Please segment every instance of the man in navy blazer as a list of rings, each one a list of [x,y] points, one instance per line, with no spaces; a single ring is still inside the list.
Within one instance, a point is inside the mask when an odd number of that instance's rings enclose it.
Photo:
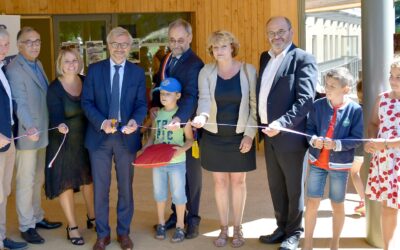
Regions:
[[[169,37],[169,47],[171,52],[164,57],[161,62],[161,66],[154,80],[157,88],[164,77],[171,77],[175,78],[182,83],[182,96],[178,101],[178,110],[167,128],[171,129],[176,129],[181,123],[186,123],[194,114],[197,108],[198,96],[198,76],[200,71],[204,64],[200,58],[191,50],[190,45],[192,38],[192,28],[189,22],[182,19],[177,19],[169,25],[168,35]],[[186,176],[187,214],[185,219],[186,223],[186,238],[191,239],[198,236],[198,229],[200,221],[199,210],[202,185],[202,172],[199,159],[195,159],[192,155],[191,149],[186,152]],[[154,91],[153,93],[151,114],[155,113],[161,105],[159,95],[159,91]],[[170,229],[176,226],[176,214],[174,205],[172,205],[173,212],[165,224],[166,229]]]
[[[307,114],[311,109],[313,102],[317,77],[316,63],[313,56],[298,48],[292,44],[293,32],[290,20],[284,17],[272,17],[266,23],[267,36],[271,46],[270,50],[262,53],[260,60],[260,69],[257,87],[257,105],[259,124],[267,127],[262,130],[264,134],[264,145],[269,185],[278,227],[272,234],[260,236],[260,242],[268,244],[281,243],[280,250],[297,249],[300,237],[303,230],[301,226],[304,205],[303,178],[303,160],[308,145],[305,137],[285,132],[280,132],[279,127],[287,128],[301,132],[305,132]]]
[[[14,125],[13,110],[14,105],[12,100],[11,89],[8,81],[3,70],[4,70],[4,65],[3,61],[8,52],[10,47],[8,30],[0,27],[0,111],[1,109],[0,116],[0,249],[6,248],[7,249],[27,249],[27,243],[23,242],[16,242],[6,237],[6,217],[7,201],[8,197],[11,192],[11,184],[15,160],[15,147],[12,134],[12,125]]]
[[[97,250],[105,249],[110,242],[109,211],[109,196],[111,177],[112,158],[114,157],[115,167],[118,182],[117,227],[117,239],[122,249],[133,249],[133,243],[129,236],[130,230],[130,225],[133,215],[133,193],[132,186],[134,173],[132,163],[141,145],[140,133],[137,129],[139,124],[142,124],[147,112],[147,106],[145,86],[145,75],[143,70],[127,60],[132,43],[132,38],[128,31],[120,27],[116,27],[110,31],[107,37],[107,43],[110,54],[110,58],[90,65],[83,87],[82,100],[82,107],[89,121],[87,132],[85,139],[85,144],[89,151],[92,168],[92,172],[94,184],[94,199],[96,220],[97,240],[92,249]]]

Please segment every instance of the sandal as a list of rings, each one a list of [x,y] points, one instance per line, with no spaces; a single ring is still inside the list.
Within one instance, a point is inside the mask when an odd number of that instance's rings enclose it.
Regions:
[[[221,226],[220,228],[221,230],[219,235],[213,242],[213,244],[217,247],[223,247],[227,244],[228,236],[228,226]]]
[[[234,226],[233,235],[232,244],[231,242],[232,247],[237,248],[243,246],[245,242],[245,240],[243,236],[242,227],[241,225],[237,226]]]
[[[78,226],[74,226],[76,227],[68,227],[66,228],[67,234],[67,239],[71,241],[70,242],[74,245],[84,245],[85,243],[83,237],[70,237],[69,232],[74,230],[78,230]]]
[[[87,219],[86,223],[87,225],[87,229],[92,229],[93,227],[95,231],[96,229],[94,224],[95,222],[95,218],[89,218],[88,214],[86,215]]]

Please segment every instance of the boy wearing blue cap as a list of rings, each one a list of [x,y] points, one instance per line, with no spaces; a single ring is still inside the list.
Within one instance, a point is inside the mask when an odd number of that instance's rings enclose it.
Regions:
[[[176,207],[177,215],[177,220],[176,229],[171,241],[174,243],[183,241],[185,237],[184,229],[184,217],[187,199],[185,191],[186,179],[186,156],[185,151],[191,148],[193,141],[193,136],[192,129],[189,122],[184,128],[172,131],[164,128],[172,119],[178,109],[177,102],[181,96],[181,85],[175,78],[166,78],[161,83],[159,88],[157,88],[160,92],[160,100],[163,107],[158,112],[154,121],[151,135],[145,147],[155,144],[173,144],[176,151],[168,165],[160,168],[153,168],[153,181],[154,197],[157,203],[158,223],[156,231],[155,238],[162,240],[166,238],[165,218],[164,216],[166,203],[168,196],[168,178],[170,185],[172,200]]]

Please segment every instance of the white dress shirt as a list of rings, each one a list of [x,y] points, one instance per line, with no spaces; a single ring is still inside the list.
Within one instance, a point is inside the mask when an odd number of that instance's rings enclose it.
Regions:
[[[260,119],[262,124],[268,124],[267,103],[268,97],[275,77],[277,72],[283,61],[283,60],[292,44],[291,42],[277,57],[270,49],[268,52],[271,57],[263,73],[262,72],[261,85],[259,95],[259,113]]]

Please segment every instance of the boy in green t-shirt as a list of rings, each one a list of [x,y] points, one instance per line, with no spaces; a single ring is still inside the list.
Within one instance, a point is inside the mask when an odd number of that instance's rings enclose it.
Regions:
[[[187,123],[185,127],[174,131],[171,131],[164,128],[172,119],[178,109],[177,102],[181,96],[181,85],[175,78],[166,78],[161,83],[159,88],[160,92],[160,100],[164,107],[159,110],[153,124],[154,129],[145,147],[155,144],[174,144],[176,151],[173,157],[167,166],[157,168],[153,168],[153,181],[154,197],[157,203],[158,223],[155,238],[162,240],[166,238],[165,218],[164,217],[166,202],[168,195],[168,180],[170,185],[172,200],[176,207],[177,217],[176,230],[170,242],[179,242],[183,241],[185,237],[184,229],[184,217],[187,199],[185,191],[186,177],[186,156],[185,151],[191,148],[193,141],[193,135],[190,123]]]

